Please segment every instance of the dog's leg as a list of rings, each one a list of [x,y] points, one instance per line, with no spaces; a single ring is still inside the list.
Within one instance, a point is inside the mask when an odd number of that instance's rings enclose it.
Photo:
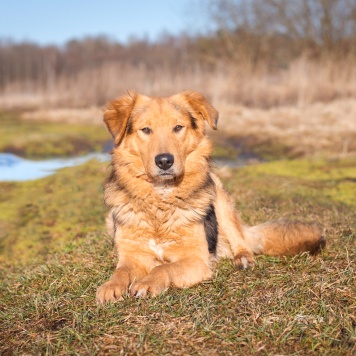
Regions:
[[[122,299],[122,295],[128,291],[130,284],[141,279],[149,273],[159,263],[144,242],[139,240],[118,239],[116,246],[118,250],[119,262],[115,271],[109,280],[97,289],[97,302],[102,305],[106,302],[113,302]],[[129,234],[129,230],[124,232]]]
[[[148,295],[155,296],[163,292],[171,286],[180,288],[189,287],[211,278],[212,274],[208,265],[201,259],[193,258],[195,259],[184,259],[176,262],[164,264],[156,267],[146,276],[137,282],[133,283],[130,289],[131,294],[138,297],[144,297]]]
[[[109,280],[98,288],[96,296],[96,299],[99,304],[103,304],[106,302],[113,302],[124,299],[122,297],[128,290],[129,286],[133,281],[138,280],[145,276],[148,272],[145,266],[140,265],[134,263],[130,261],[124,262],[120,262],[117,268],[112,275]]]
[[[246,268],[254,265],[254,255],[252,251],[245,242],[243,233],[243,229],[231,197],[224,189],[220,180],[216,175],[212,174],[212,177],[216,186],[216,193],[217,191],[215,207],[218,222],[219,234],[219,238],[227,240],[230,247],[234,265],[240,268]]]
[[[180,288],[189,287],[208,279],[212,278],[212,272],[210,266],[210,260],[207,242],[205,238],[204,228],[202,224],[183,228],[171,236],[167,236],[165,240],[176,241],[163,250],[163,258],[167,263],[160,264],[152,269],[149,274],[131,285],[130,291],[132,295],[145,297],[148,294],[154,296],[163,292],[171,286]]]

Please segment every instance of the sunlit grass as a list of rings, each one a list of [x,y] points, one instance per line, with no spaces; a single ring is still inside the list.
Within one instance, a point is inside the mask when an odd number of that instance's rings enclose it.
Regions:
[[[1,267],[0,312],[0,354],[191,354],[309,354],[352,355],[356,350],[356,302],[355,263],[356,259],[355,230],[356,212],[348,197],[355,189],[355,180],[347,180],[350,185],[343,196],[344,186],[342,182],[350,176],[352,160],[334,162],[284,161],[248,167],[231,172],[225,183],[236,199],[236,203],[246,221],[252,224],[282,216],[316,220],[324,226],[327,248],[317,257],[303,255],[290,258],[258,257],[255,268],[247,271],[235,270],[230,261],[223,261],[216,271],[214,279],[192,288],[182,290],[172,289],[153,299],[140,299],[126,298],[121,302],[100,308],[95,303],[95,289],[110,276],[116,262],[111,242],[104,232],[104,210],[100,187],[105,175],[106,165],[93,161],[81,166],[63,170],[54,176],[31,183],[1,183],[1,213],[6,205],[11,208],[0,218],[6,237],[3,242],[14,247],[1,251],[12,266]],[[25,245],[32,241],[34,254],[23,255],[22,264],[15,264],[17,253],[23,247],[14,240],[16,235]],[[329,194],[329,181],[340,194],[338,199]],[[45,228],[51,238],[38,242],[38,237]],[[35,204],[37,211],[25,207],[29,204]],[[296,174],[299,164],[304,175]]]
[[[82,154],[95,151],[102,151],[105,143],[111,139],[103,125],[99,126],[97,125],[69,123],[45,122],[41,121],[21,120],[19,114],[9,113],[0,113],[0,123],[1,127],[0,134],[0,152],[11,152],[27,158],[34,158],[57,157]],[[101,123],[101,117],[99,117],[97,122]]]

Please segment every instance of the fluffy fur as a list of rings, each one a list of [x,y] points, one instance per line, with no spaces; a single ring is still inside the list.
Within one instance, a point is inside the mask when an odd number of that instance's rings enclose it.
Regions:
[[[223,188],[221,181],[211,170],[211,143],[205,134],[205,121],[216,130],[219,112],[200,94],[189,90],[165,98],[149,97],[132,92],[110,102],[104,115],[105,124],[114,138],[115,146],[112,153],[112,172],[105,185],[105,202],[110,210],[106,221],[109,234],[113,237],[119,258],[117,267],[109,281],[97,289],[97,301],[101,304],[118,300],[127,292],[135,296],[157,295],[172,286],[182,288],[191,286],[212,277],[213,263],[223,258],[231,258],[236,266],[246,268],[254,264],[254,254],[291,255],[307,251],[315,253],[325,244],[318,226],[286,221],[278,221],[251,227],[244,226],[235,210],[232,198]]]

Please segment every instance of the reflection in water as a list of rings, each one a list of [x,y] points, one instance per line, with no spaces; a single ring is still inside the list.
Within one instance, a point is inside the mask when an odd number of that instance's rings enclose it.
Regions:
[[[0,181],[24,181],[37,179],[45,177],[55,173],[55,171],[61,168],[75,166],[92,159],[96,159],[100,161],[107,161],[110,159],[110,155],[106,153],[92,153],[85,156],[71,158],[55,159],[51,159],[39,161],[35,161],[24,159],[9,153],[0,153]]]

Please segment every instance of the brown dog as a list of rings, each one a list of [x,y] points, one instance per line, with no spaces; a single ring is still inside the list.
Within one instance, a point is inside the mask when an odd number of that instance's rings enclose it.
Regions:
[[[171,287],[189,287],[212,277],[212,263],[222,258],[231,258],[236,266],[246,268],[254,264],[254,254],[281,255],[291,255],[306,251],[317,252],[325,243],[317,226],[281,221],[250,227],[243,226],[235,209],[232,198],[223,188],[219,179],[211,170],[211,143],[205,135],[205,121],[215,130],[217,126],[218,112],[199,92],[186,91],[169,97],[157,98],[140,95],[132,92],[111,102],[104,115],[104,120],[115,141],[115,147],[112,153],[112,171],[105,186],[105,202],[110,209],[107,219],[108,232],[113,238],[118,252],[119,262],[113,276],[97,290],[98,303],[120,300],[127,291],[136,296],[156,295]]]

